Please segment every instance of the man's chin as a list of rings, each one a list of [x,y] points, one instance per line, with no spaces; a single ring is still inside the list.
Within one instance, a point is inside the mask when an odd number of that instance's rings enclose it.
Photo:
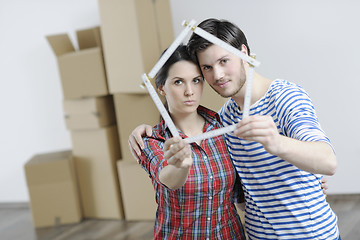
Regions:
[[[214,91],[222,97],[224,98],[228,98],[232,97],[235,93],[228,93],[230,92],[223,90],[225,89],[219,89],[213,88]]]

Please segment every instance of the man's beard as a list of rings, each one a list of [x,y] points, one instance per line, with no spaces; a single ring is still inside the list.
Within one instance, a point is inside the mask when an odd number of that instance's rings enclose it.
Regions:
[[[234,90],[232,92],[228,93],[227,94],[218,92],[216,88],[209,84],[213,89],[215,91],[222,97],[227,98],[232,97],[239,93],[239,92],[242,88],[244,85],[246,81],[246,76],[244,66],[242,62],[241,63],[241,71],[240,78],[236,85]]]

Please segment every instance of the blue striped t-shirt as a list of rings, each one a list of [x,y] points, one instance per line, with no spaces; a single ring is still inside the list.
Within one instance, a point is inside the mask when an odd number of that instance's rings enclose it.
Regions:
[[[320,180],[321,176],[304,171],[284,160],[267,152],[260,143],[241,140],[231,133],[226,135],[227,143],[235,166],[242,180],[246,203],[245,217],[247,233],[250,239],[338,239],[337,217],[328,204],[322,191]],[[320,126],[311,100],[305,91],[299,86],[284,80],[274,80],[265,95],[250,107],[250,115],[271,115],[280,134],[286,136],[303,141],[321,141],[331,144]],[[223,125],[227,126],[239,122],[242,118],[242,113],[234,100],[230,98],[220,110],[220,115]]]

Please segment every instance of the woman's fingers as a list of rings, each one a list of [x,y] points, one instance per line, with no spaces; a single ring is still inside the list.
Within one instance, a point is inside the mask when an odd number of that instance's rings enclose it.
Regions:
[[[165,142],[163,150],[164,152],[164,158],[167,160],[168,164],[180,166],[183,161],[187,158],[191,157],[191,154],[190,145],[180,138],[176,137],[168,140]]]

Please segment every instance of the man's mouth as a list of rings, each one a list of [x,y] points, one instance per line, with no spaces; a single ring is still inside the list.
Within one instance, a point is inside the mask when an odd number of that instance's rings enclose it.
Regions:
[[[215,84],[217,87],[223,88],[227,86],[230,81],[228,80],[224,81],[218,82]]]

